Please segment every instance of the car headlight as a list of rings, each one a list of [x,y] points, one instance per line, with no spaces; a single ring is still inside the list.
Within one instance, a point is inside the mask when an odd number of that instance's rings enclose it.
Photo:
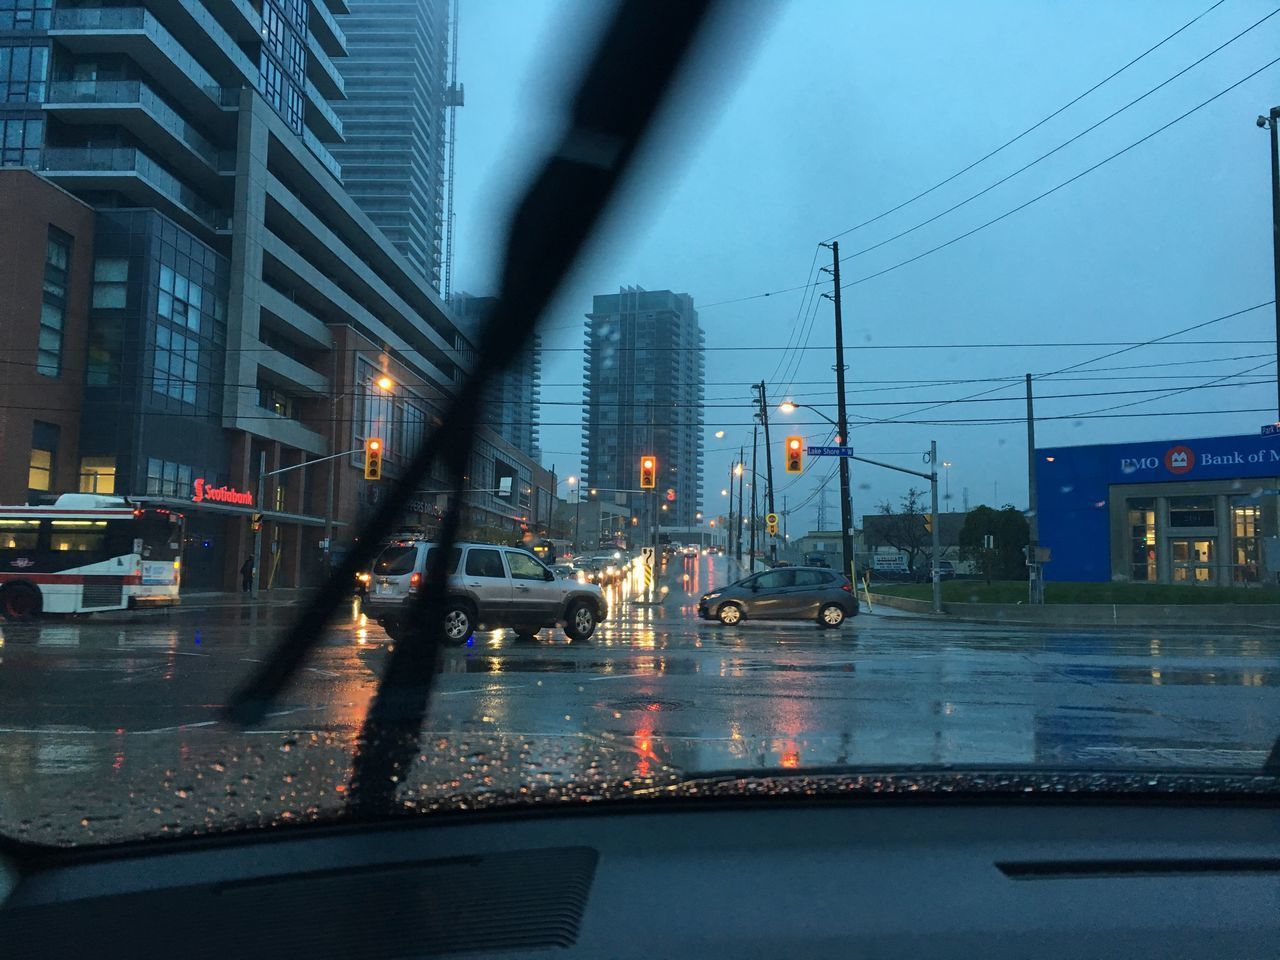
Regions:
[[[361,573],[357,575],[357,580],[362,583],[366,583],[370,582],[371,576],[367,573]]]
[[[704,595],[702,599],[704,601],[708,601],[716,599],[722,595],[719,593],[709,593],[711,594]]]

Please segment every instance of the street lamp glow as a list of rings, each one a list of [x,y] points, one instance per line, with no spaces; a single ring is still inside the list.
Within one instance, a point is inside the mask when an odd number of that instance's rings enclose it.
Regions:
[[[389,376],[383,375],[376,379],[377,386],[384,391],[390,391],[395,385],[394,381]]]
[[[721,492],[721,496],[728,496],[730,492],[726,489],[722,488]]]
[[[573,476],[570,476],[564,479],[566,483],[571,486],[575,485],[577,482],[577,478]]]
[[[714,437],[718,439],[724,438],[725,434],[725,430],[719,430],[715,432]]]
[[[780,404],[778,408],[781,413],[788,414],[793,413],[797,408],[796,404],[789,400],[787,400]]]
[[[734,468],[734,474],[740,477],[743,473],[743,463],[737,463]]]

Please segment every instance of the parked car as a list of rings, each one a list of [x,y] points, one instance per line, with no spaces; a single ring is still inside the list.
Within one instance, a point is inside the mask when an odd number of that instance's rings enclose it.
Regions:
[[[826,557],[822,552],[806,554],[803,559],[805,565],[822,568],[829,568],[830,565]]]
[[[821,627],[838,628],[848,617],[857,615],[859,606],[848,578],[828,568],[811,566],[768,569],[701,596],[697,613],[704,619],[715,619],[726,625],[734,625],[745,619],[789,619],[816,620]]]
[[[541,628],[563,625],[566,635],[575,640],[589,639],[607,615],[607,603],[598,585],[559,578],[527,550],[484,543],[458,543],[448,557],[448,600],[445,615],[445,641],[453,646],[462,644],[478,629],[512,628],[520,637],[533,638]],[[436,545],[423,539],[391,543],[376,557],[371,574],[370,591],[362,609],[382,626],[393,640],[404,635]]]
[[[559,578],[568,579],[581,580],[585,583],[585,578],[580,570],[573,563],[557,563],[550,565],[549,569]]]

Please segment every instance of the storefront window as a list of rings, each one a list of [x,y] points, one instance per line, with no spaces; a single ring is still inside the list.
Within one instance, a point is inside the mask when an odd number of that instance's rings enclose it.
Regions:
[[[1179,538],[1170,540],[1172,567],[1172,578],[1174,582],[1212,583],[1214,578],[1214,564],[1216,549],[1216,539],[1211,537],[1204,538]]]
[[[1153,582],[1157,579],[1156,542],[1156,518],[1154,498],[1135,498],[1127,501],[1128,509],[1128,523],[1130,546],[1130,578],[1135,581]]]
[[[1169,527],[1213,527],[1216,523],[1213,497],[1170,497],[1169,502]]]
[[[1261,509],[1257,502],[1250,498],[1234,497],[1231,506],[1232,530],[1232,573],[1233,581],[1239,583],[1257,582],[1259,578],[1260,562],[1258,531]]]

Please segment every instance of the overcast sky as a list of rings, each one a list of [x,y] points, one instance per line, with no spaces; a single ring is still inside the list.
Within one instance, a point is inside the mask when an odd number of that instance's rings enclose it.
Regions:
[[[544,326],[543,460],[563,477],[580,470],[581,333],[592,295],[631,284],[692,294],[708,343],[704,508],[719,514],[730,461],[751,438],[750,382],[765,379],[775,402],[789,396],[835,415],[832,303],[801,290],[717,305],[822,279],[810,269],[831,259],[817,244],[915,196],[1013,138],[1202,13],[1201,19],[1096,91],[992,158],[912,204],[840,238],[851,423],[897,417],[907,421],[1023,417],[1022,375],[1078,368],[1037,382],[1038,446],[1256,433],[1271,413],[1227,411],[1275,406],[1274,315],[1269,306],[1157,345],[1084,364],[1118,348],[1097,344],[1151,339],[1272,299],[1268,138],[1254,119],[1280,101],[1280,64],[1270,67],[1166,130],[1029,206],[934,253],[929,251],[1037,197],[1152,132],[1280,56],[1280,15],[1274,16],[1127,110],[979,198],[867,253],[848,257],[934,217],[1072,138],[1273,12],[1262,0],[1114,2],[870,2],[799,0],[774,6],[743,2],[741,15],[768,19],[754,41],[716,64],[711,85],[671,118],[673,134],[637,179],[607,234],[574,276]],[[559,94],[599,22],[597,0],[461,0],[459,69],[467,104],[458,114],[455,290],[489,294],[511,196],[558,120]],[[853,426],[850,440],[861,452],[918,469],[932,438],[950,467],[951,508],[994,502],[1026,505],[1026,429],[1022,423],[886,423]],[[817,485],[832,469],[811,459],[802,478],[777,481],[778,498],[789,498],[792,536],[814,526]],[[858,517],[907,489],[909,477],[857,464],[853,499]],[[814,413],[775,414],[775,452],[788,423],[820,443],[829,430]],[[1225,384],[1173,395],[1122,392],[1206,384],[1226,376]],[[1114,412],[1141,417],[1074,419],[1076,414],[1137,402]],[[913,410],[982,392],[984,401]],[[836,516],[837,483],[828,484],[828,519]],[[1062,345],[970,348],[966,344],[1051,344]]]

